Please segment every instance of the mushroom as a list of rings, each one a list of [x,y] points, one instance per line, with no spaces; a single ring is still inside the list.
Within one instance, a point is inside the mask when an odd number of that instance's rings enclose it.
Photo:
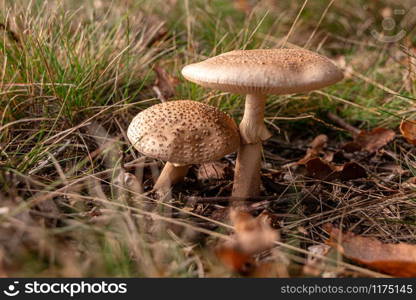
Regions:
[[[198,164],[215,161],[230,153],[237,151],[240,143],[238,128],[234,120],[226,114],[214,107],[190,100],[179,100],[166,102],[149,107],[135,116],[128,128],[127,135],[130,141],[137,150],[147,156],[167,161],[153,188],[162,192],[168,191],[171,185],[181,181],[186,175],[191,164]]]
[[[233,197],[251,197],[259,194],[261,181],[260,173],[262,142],[271,137],[271,133],[267,129],[264,123],[264,113],[267,93],[279,95],[306,92],[324,87],[335,83],[343,78],[343,72],[327,58],[307,50],[301,49],[257,49],[255,50],[237,50],[225,53],[208,59],[201,62],[188,65],[183,68],[182,73],[185,78],[202,86],[235,93],[246,95],[244,115],[240,125],[241,144],[238,153],[235,172],[233,191]]]

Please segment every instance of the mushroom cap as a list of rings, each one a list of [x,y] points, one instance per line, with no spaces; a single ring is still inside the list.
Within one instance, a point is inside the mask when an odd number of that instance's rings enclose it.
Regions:
[[[228,154],[238,150],[240,139],[237,125],[234,120],[225,113],[214,107],[190,100],[179,100],[166,102],[152,106],[144,110],[135,116],[128,128],[127,135],[130,141],[137,150],[147,156],[170,162],[179,165],[198,164],[217,160]]]
[[[182,71],[183,76],[187,79],[202,86],[229,92],[244,94],[286,94],[306,92],[324,87],[335,83],[343,78],[343,72],[327,58],[316,53],[302,49],[257,49],[255,50],[237,50],[221,54],[198,63],[191,64],[184,67]]]

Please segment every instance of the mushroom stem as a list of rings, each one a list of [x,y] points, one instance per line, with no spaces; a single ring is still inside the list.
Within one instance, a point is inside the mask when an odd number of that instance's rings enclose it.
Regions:
[[[272,135],[265,126],[264,121],[264,113],[266,100],[266,96],[261,94],[248,94],[246,97],[244,115],[242,120],[239,126],[243,145],[244,144],[252,144],[261,142],[271,137]]]
[[[177,166],[167,161],[163,169],[154,186],[154,190],[158,190],[163,192],[167,192],[169,190],[171,186],[183,180],[183,179],[186,175],[188,171],[190,166],[188,165]]]
[[[267,129],[264,123],[264,114],[266,99],[266,95],[256,94],[249,94],[246,96],[244,116],[239,126],[240,130],[241,142],[236,161],[235,171],[232,196],[245,198],[258,196],[260,192],[261,176],[260,178],[261,162],[262,142],[272,136],[272,135]]]
[[[234,178],[232,197],[238,197],[245,198],[258,196],[260,192],[260,186],[261,180],[260,173],[261,161],[261,157],[262,143],[257,143],[255,144],[241,144],[238,152],[235,169]]]

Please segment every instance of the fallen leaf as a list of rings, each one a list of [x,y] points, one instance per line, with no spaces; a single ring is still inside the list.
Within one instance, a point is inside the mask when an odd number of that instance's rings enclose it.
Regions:
[[[198,180],[204,181],[205,180],[217,180],[224,179],[225,177],[226,169],[228,165],[224,163],[217,161],[218,162],[213,162],[201,164],[199,168],[198,169],[197,176]]]
[[[410,143],[414,145],[416,145],[416,122],[413,121],[403,120],[400,125],[400,131],[404,138]]]
[[[327,136],[323,134],[316,136],[312,142],[310,144],[306,154],[303,158],[298,161],[298,164],[304,164],[309,160],[312,158],[318,157],[321,152],[322,154],[323,149],[326,145],[328,140]]]
[[[234,208],[230,210],[230,219],[234,227],[234,234],[231,240],[220,245],[215,251],[215,253],[225,266],[234,271],[246,276],[262,277],[279,276],[286,273],[281,270],[286,270],[286,266],[276,266],[275,263],[256,261],[253,256],[263,251],[271,249],[278,237],[278,232],[271,227],[269,218],[266,214],[262,214],[255,218],[240,209]],[[278,257],[276,251],[273,256]],[[277,261],[281,261],[280,257]]]
[[[223,264],[234,272],[237,272],[243,275],[248,275],[253,272],[254,268],[255,262],[252,255],[243,252],[239,250],[234,247],[223,245],[225,246],[218,247],[215,251],[216,255]]]
[[[319,158],[313,158],[311,159],[305,163],[306,166],[307,176],[310,177],[322,180],[330,180],[336,171],[329,163],[324,161]]]
[[[361,131],[355,139],[354,142],[360,146],[362,150],[365,150],[371,153],[375,152],[390,142],[394,138],[395,134],[393,130],[382,128],[376,128],[370,131]]]
[[[306,165],[307,176],[313,178],[330,181],[333,180],[338,179],[343,181],[348,180],[363,178],[367,176],[366,170],[358,164],[354,162],[349,162],[342,165],[335,165],[329,162],[325,161],[320,158],[313,158],[306,162],[305,167]]]
[[[276,249],[271,255],[267,261],[260,262],[255,260],[253,256],[238,250],[233,247],[223,246],[216,249],[215,253],[218,258],[227,268],[244,276],[256,278],[285,278],[289,277],[288,266],[289,262],[285,256]]]
[[[352,153],[356,152],[361,151],[362,148],[361,145],[353,141],[347,143],[342,146],[342,150],[343,150],[347,153]]]
[[[395,276],[404,277],[416,277],[416,245],[407,244],[405,243],[393,244],[383,243],[375,238],[358,236],[352,233],[343,233],[338,229],[331,226],[326,226],[326,228],[330,234],[329,244],[337,246],[343,255],[348,258],[361,264],[365,265],[381,272]]]
[[[338,178],[342,181],[350,180],[367,177],[367,173],[365,169],[361,166],[358,164],[354,162],[348,162],[341,167],[343,168],[339,171],[337,173]]]
[[[163,102],[167,101],[168,100],[175,95],[175,89],[176,87],[179,83],[179,79],[176,77],[171,75],[165,70],[159,66],[154,66],[153,70],[156,74],[156,79],[153,88],[158,98]]]
[[[266,215],[262,214],[255,218],[248,213],[237,209],[230,209],[230,219],[234,226],[235,234],[236,246],[246,253],[253,254],[266,250],[271,248],[278,237],[278,232],[270,226],[270,218]]]

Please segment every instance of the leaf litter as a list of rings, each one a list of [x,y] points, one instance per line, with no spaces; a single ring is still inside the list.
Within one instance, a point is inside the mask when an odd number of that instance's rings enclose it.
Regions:
[[[293,174],[289,177],[282,171],[275,171],[272,165],[268,173],[264,167],[263,180],[272,181],[276,185],[283,185],[287,179],[297,181],[304,176],[314,179],[311,183],[297,184],[300,190],[298,194],[305,206],[303,210],[306,216],[319,216],[328,212],[337,215],[336,208],[342,201],[345,208],[339,216],[331,217],[335,224],[342,220],[357,230],[377,233],[382,228],[377,228],[370,220],[380,214],[390,219],[394,214],[395,206],[406,206],[410,204],[396,199],[400,193],[400,178],[410,175],[398,163],[394,154],[385,150],[396,136],[392,129],[376,128],[369,131],[352,131],[353,141],[334,144],[326,134],[319,134],[312,140],[304,151],[304,155],[296,161],[284,164],[282,152],[278,151],[280,165]],[[379,272],[395,276],[415,276],[416,245],[396,241],[392,242],[381,241],[373,237],[367,237],[349,233],[345,234],[342,241],[337,239],[340,231],[333,226],[327,244],[312,245],[307,248],[310,253],[305,259],[301,274],[309,276],[336,277],[348,274],[345,269],[330,263],[321,257],[336,257],[334,250],[340,250],[346,258]],[[286,217],[277,217],[281,209],[279,205],[274,206],[273,201],[269,201],[267,206],[257,217],[241,212],[231,211],[230,218],[235,228],[232,244],[219,246],[216,252],[222,262],[234,271],[250,277],[261,264],[252,253],[266,249],[272,238],[267,237],[269,232],[273,237],[285,238],[285,227],[293,223]],[[280,234],[275,236],[268,231],[271,227],[262,227],[259,219],[265,212],[273,219],[278,219],[277,223],[273,221],[273,228],[280,228]],[[357,212],[367,214],[359,226],[354,225],[358,218],[352,213],[348,213],[355,208]],[[391,189],[384,185],[386,180],[393,184],[396,179],[396,189]],[[291,188],[287,186],[282,195],[276,195],[277,199],[286,196]],[[266,143],[266,150],[278,144],[274,141]],[[311,205],[311,199],[320,199],[321,205]],[[315,231],[315,226],[307,226],[304,232]],[[289,275],[287,265],[281,263],[281,265]],[[416,212],[416,207],[410,203],[411,211]],[[396,230],[407,226],[403,224],[396,226]],[[412,177],[405,182],[414,182]],[[314,207],[321,210],[314,213]],[[327,185],[324,182],[332,182],[336,183]],[[322,204],[327,208],[322,211]],[[357,190],[351,193],[351,188]],[[329,228],[321,225],[323,229]]]
[[[411,144],[416,145],[416,123],[415,121],[403,120],[400,125],[400,131],[404,138]]]
[[[369,244],[382,248],[395,249],[392,245],[402,245],[412,233],[412,228],[409,224],[416,213],[416,207],[402,190],[414,190],[411,172],[398,162],[397,156],[401,154],[394,151],[392,146],[395,133],[389,129],[378,128],[377,130],[361,131],[348,142],[334,138],[335,134],[331,131],[317,134],[312,140],[310,136],[289,136],[289,142],[279,139],[277,134],[264,144],[266,159],[262,167],[262,194],[254,199],[245,199],[243,209],[237,211],[234,205],[240,200],[230,198],[235,154],[229,155],[217,162],[193,167],[183,182],[175,186],[167,202],[178,209],[172,209],[169,216],[175,221],[159,230],[179,236],[186,243],[196,243],[205,241],[209,232],[216,232],[228,218],[236,231],[229,233],[230,241],[226,243],[215,241],[212,248],[221,263],[228,269],[243,276],[260,277],[315,276],[333,277],[351,275],[350,267],[332,265],[322,257],[333,257],[333,250],[324,245],[325,236],[321,225],[330,220],[336,227],[343,223],[343,228],[352,228],[355,233],[379,237]],[[158,206],[147,197],[153,185],[152,168],[162,166],[154,161],[142,163],[140,167],[129,167],[128,163],[133,160],[132,155],[113,150],[114,146],[107,145],[114,157],[123,158],[124,163],[120,170],[114,167],[115,161],[110,161],[106,155],[97,155],[94,159],[124,175],[120,185],[128,187],[127,201],[141,209],[155,210]],[[85,203],[84,198],[74,199],[68,196],[66,201],[71,205],[85,205],[93,223],[108,222],[106,205],[91,202]],[[37,220],[47,214],[49,219],[53,221],[57,218],[50,212],[60,212],[63,200],[55,196],[52,203],[57,203],[57,207],[42,205],[36,208],[41,214],[31,213]],[[293,267],[292,257],[283,249],[275,245],[278,241],[291,244],[300,249],[307,249],[310,255],[295,255],[298,267]],[[104,200],[112,184],[99,180],[100,191],[94,198]],[[382,269],[375,263],[367,267],[388,274],[402,276],[408,275],[389,269]],[[409,153],[413,150],[412,146],[396,136],[395,144]],[[94,193],[81,185],[78,191],[80,195]],[[293,228],[304,228],[302,237],[293,235]],[[414,247],[400,246],[401,251],[411,251]],[[59,226],[55,222],[43,222],[49,227]],[[368,261],[361,257],[361,261],[350,259],[363,265]],[[352,243],[344,249],[349,249],[356,245]],[[41,169],[38,176],[46,176]],[[178,230],[184,223],[186,230]],[[113,171],[107,175],[114,175]]]
[[[374,269],[394,276],[403,277],[416,277],[416,245],[413,245],[405,243],[398,243],[394,244],[388,243],[384,243],[372,237],[364,237],[350,233],[352,232],[342,233],[338,228],[330,226],[325,226],[329,232],[330,236],[329,240],[327,242],[328,244],[338,248],[341,253],[346,257],[354,261]]]
[[[279,232],[271,226],[271,220],[267,214],[261,214],[256,217],[254,217],[240,208],[231,208],[229,215],[231,223],[234,227],[234,232],[231,237],[232,239],[217,246],[215,252],[220,261],[227,267],[233,271],[245,276],[258,277],[288,277],[287,260],[283,254],[278,249],[274,248],[276,242],[279,238]],[[264,256],[260,260],[258,255],[267,251],[266,260]]]

